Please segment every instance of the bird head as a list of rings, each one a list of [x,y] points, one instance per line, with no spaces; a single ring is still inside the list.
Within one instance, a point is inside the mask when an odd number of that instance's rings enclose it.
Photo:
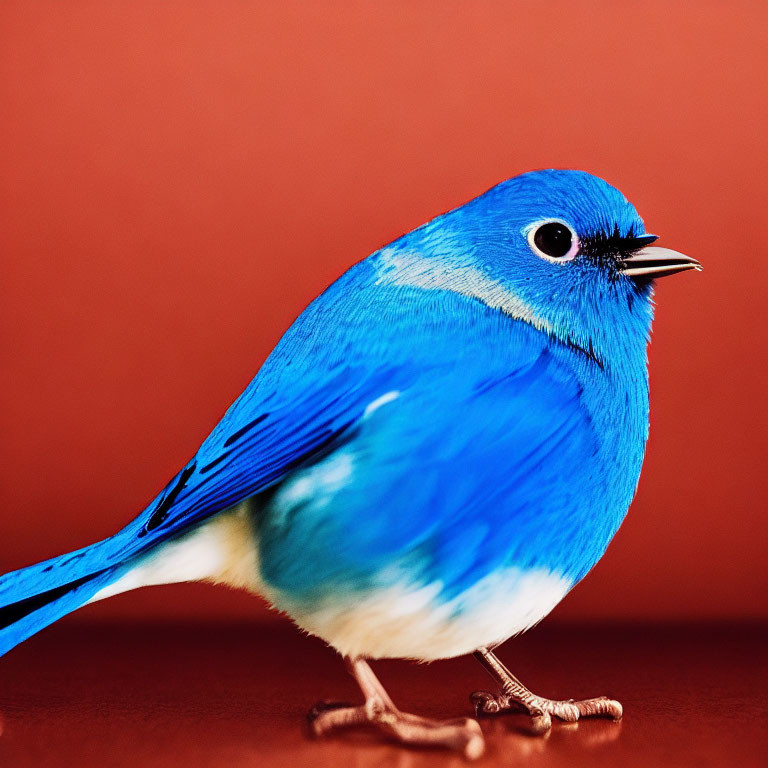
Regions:
[[[698,261],[681,253],[654,245],[657,236],[648,234],[635,208],[618,190],[596,176],[574,170],[544,170],[526,173],[499,184],[477,198],[411,232],[381,252],[399,282],[462,293],[539,328],[605,364],[621,361],[622,354],[644,352],[652,318],[653,281],[657,278],[700,267]]]

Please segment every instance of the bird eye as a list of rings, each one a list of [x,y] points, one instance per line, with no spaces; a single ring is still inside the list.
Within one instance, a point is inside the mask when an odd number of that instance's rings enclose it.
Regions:
[[[538,222],[530,227],[528,234],[528,242],[532,250],[539,256],[551,261],[568,261],[574,258],[578,251],[579,245],[578,237],[574,231],[566,222],[559,220],[550,220],[542,222]]]

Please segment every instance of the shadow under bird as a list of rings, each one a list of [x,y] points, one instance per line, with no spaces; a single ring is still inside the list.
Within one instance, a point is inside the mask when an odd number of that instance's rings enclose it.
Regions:
[[[374,675],[367,660],[394,657],[427,661],[473,653],[498,683],[498,692],[471,694],[478,715],[524,708],[538,731],[549,729],[553,716],[570,721],[593,714],[621,718],[621,704],[605,697],[558,702],[533,694],[495,657],[494,647],[542,620],[599,560],[620,525],[637,487],[648,429],[647,345],[652,319],[653,279],[701,266],[691,257],[654,245],[634,207],[611,185],[582,171],[550,170],[522,174],[416,229],[353,266],[305,309],[191,460],[139,516],[113,537],[0,578],[0,654],[86,603],[146,585],[198,580],[222,583],[257,593],[343,655],[366,700],[361,706],[319,705],[310,715],[316,734],[359,725],[373,726],[399,742],[453,748],[474,759],[484,751],[483,733],[475,719],[437,721],[399,711]]]

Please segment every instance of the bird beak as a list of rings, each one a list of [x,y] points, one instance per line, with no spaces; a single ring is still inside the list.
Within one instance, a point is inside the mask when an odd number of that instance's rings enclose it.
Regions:
[[[621,272],[629,277],[637,277],[644,276],[654,278],[665,276],[693,269],[701,272],[702,266],[699,261],[674,250],[653,246],[647,246],[639,249],[621,258],[619,262],[619,268]]]

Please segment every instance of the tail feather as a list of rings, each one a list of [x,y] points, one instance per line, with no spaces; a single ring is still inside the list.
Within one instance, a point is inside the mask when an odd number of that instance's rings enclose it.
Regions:
[[[0,611],[3,606],[51,591],[86,576],[94,575],[107,569],[102,553],[114,549],[112,539],[106,539],[89,546],[0,576]]]
[[[0,656],[45,627],[88,602],[97,592],[118,578],[123,572],[123,568],[115,567],[89,573],[87,549],[66,555],[7,574],[0,579]]]
[[[252,511],[247,503],[220,514],[186,533],[157,542],[137,555],[124,546],[131,530],[125,529],[114,536],[85,548],[0,576],[0,656],[45,627],[95,598],[99,599],[128,590],[148,585],[200,580],[221,582],[258,591],[257,557],[253,535]]]

